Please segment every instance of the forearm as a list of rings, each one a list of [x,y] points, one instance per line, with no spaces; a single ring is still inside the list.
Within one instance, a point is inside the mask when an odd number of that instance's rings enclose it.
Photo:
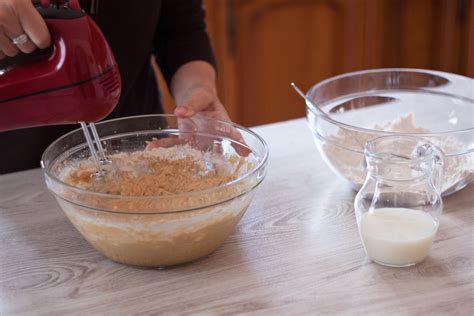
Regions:
[[[196,90],[198,88],[205,90],[212,95],[217,96],[216,83],[216,72],[213,66],[207,62],[203,61],[192,61],[181,66],[172,77],[170,90],[175,99],[177,106],[181,104],[189,97],[189,93]]]

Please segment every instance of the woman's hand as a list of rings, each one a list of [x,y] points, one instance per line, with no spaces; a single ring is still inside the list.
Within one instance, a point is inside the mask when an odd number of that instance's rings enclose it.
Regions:
[[[181,66],[173,77],[171,84],[171,91],[174,97],[177,107],[173,113],[180,118],[187,118],[197,114],[211,118],[225,120],[230,120],[228,113],[218,98],[215,83],[216,74],[214,68],[206,62],[202,61],[194,61]]]
[[[214,90],[212,90],[204,86],[197,85],[183,92],[181,97],[174,112],[174,114],[180,118],[186,118],[198,114],[210,118],[224,120],[230,120],[228,113],[218,98]]]
[[[231,125],[225,125],[211,126],[206,120],[192,119],[192,122],[188,122],[185,118],[200,117],[230,121],[230,117],[217,95],[217,91],[215,83],[216,74],[214,69],[209,63],[202,61],[194,61],[181,66],[173,77],[171,84],[171,91],[173,95],[177,106],[174,113],[178,118],[182,119],[179,124],[181,130],[186,131],[189,127],[192,131],[193,124],[201,124],[200,128],[209,132],[223,134],[237,142],[233,146],[240,155],[247,156],[249,153],[248,149],[244,146],[245,142],[239,132]],[[199,141],[204,147],[208,145],[213,146],[212,141],[207,139]],[[209,144],[204,143],[209,142]]]
[[[0,0],[0,59],[4,59],[6,55],[12,57],[18,54],[20,51],[24,53],[30,53],[38,47],[45,48],[49,46],[51,42],[50,35],[45,22],[33,5],[31,0]],[[13,40],[24,34],[27,36],[25,42],[17,45],[13,44]]]

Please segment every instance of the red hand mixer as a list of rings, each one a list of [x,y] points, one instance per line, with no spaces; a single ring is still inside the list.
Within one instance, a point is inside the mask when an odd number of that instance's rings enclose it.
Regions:
[[[46,49],[38,49],[30,54],[19,54],[15,57],[0,59],[0,131],[45,125],[68,124],[80,123],[98,172],[92,175],[92,180],[99,191],[105,180],[110,178],[110,183],[118,184],[113,163],[106,157],[94,124],[87,126],[85,122],[95,122],[107,116],[118,103],[121,91],[121,82],[118,68],[110,48],[103,34],[95,23],[80,7],[78,0],[60,0],[54,1],[43,0],[34,2],[38,11],[45,20],[52,38],[52,46]],[[104,169],[107,165],[109,177],[105,177]]]
[[[47,49],[37,50],[31,54],[18,54],[17,56],[0,60],[0,131],[44,125],[71,124],[82,122],[95,122],[107,116],[117,104],[121,93],[121,82],[118,68],[110,48],[103,34],[93,20],[81,8],[77,0],[51,2],[47,0],[36,1],[36,7],[45,20],[54,43]]]

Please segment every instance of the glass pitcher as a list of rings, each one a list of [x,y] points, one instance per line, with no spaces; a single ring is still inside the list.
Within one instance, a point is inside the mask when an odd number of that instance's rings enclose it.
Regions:
[[[367,143],[364,151],[366,162],[367,176],[364,184],[356,196],[354,204],[359,231],[366,253],[371,259],[379,264],[398,267],[411,266],[421,261],[427,256],[438,228],[440,214],[442,210],[441,187],[442,183],[443,155],[442,151],[430,142],[422,138],[405,135],[390,135],[377,138]]]

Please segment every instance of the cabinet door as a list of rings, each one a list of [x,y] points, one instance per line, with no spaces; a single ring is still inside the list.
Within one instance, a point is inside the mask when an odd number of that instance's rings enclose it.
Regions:
[[[466,44],[466,49],[464,55],[465,65],[466,63],[465,70],[465,74],[470,77],[474,78],[474,1],[470,0],[466,8],[467,13],[468,11],[467,24],[467,31],[466,29],[464,40]]]
[[[470,11],[471,0],[373,0],[367,7],[366,35],[367,39],[366,56],[366,68],[391,67],[421,68],[438,70],[462,74],[467,74],[467,49],[472,40],[468,38],[468,26],[470,18]]]
[[[235,78],[230,81],[235,85],[235,120],[249,126],[290,119],[303,116],[305,112],[304,101],[290,88],[290,82],[295,81],[304,91],[313,84],[323,79],[337,74],[363,68],[363,1],[326,0],[231,0],[227,2],[228,36],[227,55],[234,62]]]

